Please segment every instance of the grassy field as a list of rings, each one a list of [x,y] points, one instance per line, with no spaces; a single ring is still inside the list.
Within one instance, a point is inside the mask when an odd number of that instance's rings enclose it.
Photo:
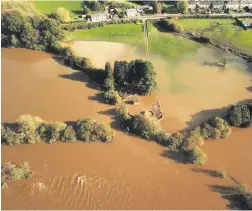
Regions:
[[[185,31],[190,31],[194,32],[201,33],[212,31],[224,31],[228,30],[237,31],[242,31],[243,29],[243,28],[239,26],[239,25],[235,20],[231,19],[182,19],[178,21],[182,24],[183,28],[184,26]]]
[[[89,40],[102,41],[119,42],[133,44],[143,47],[144,45],[144,36],[141,25],[133,24],[117,24],[113,25],[107,25],[103,27],[98,28],[94,28],[87,30],[79,30],[72,32],[69,33],[68,38],[70,40]]]
[[[233,31],[215,32],[207,32],[203,34],[217,42],[219,42],[232,47],[236,48],[252,55],[252,31],[250,30],[246,31]]]
[[[244,51],[250,54],[252,54],[252,31],[246,31],[241,27],[239,25],[235,20],[231,19],[181,19],[180,22],[183,26],[185,30],[185,31],[189,31],[199,33],[214,40],[215,41]]]
[[[144,48],[144,36],[141,25],[133,24],[119,24],[117,25],[107,25],[101,28],[95,28],[88,30],[80,30],[73,32],[69,32],[68,40],[91,40],[102,41],[119,42],[133,44],[139,46],[140,48]],[[151,53],[164,56],[164,57],[175,58],[184,53],[193,52],[200,46],[197,43],[184,38],[176,37],[168,33],[162,33],[158,31],[155,27],[151,27],[151,31],[149,34],[149,44]]]
[[[82,10],[81,5],[81,1],[34,1],[32,2],[35,6],[35,7],[43,13],[55,13],[59,7],[63,7],[69,11],[73,14],[79,14]]]

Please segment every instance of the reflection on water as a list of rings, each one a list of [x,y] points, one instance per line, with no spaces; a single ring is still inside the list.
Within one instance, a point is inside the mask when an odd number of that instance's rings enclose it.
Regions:
[[[147,142],[134,136],[116,130],[116,140],[111,144],[94,143],[90,144],[76,143],[72,144],[56,143],[52,145],[41,144],[10,147],[2,146],[3,162],[9,161],[18,162],[28,161],[35,172],[34,177],[30,180],[19,181],[11,183],[8,189],[3,190],[3,209],[186,209],[225,209],[227,202],[217,194],[209,190],[205,184],[213,185],[222,184],[223,180],[214,179],[207,175],[191,172],[191,165],[181,165],[172,159],[178,160],[176,154],[166,157],[166,149],[152,142]],[[38,116],[46,120],[54,120],[73,121],[85,117],[92,117],[99,121],[110,123],[113,121],[114,107],[102,103],[98,90],[90,83],[86,75],[63,66],[48,54],[24,49],[2,49],[2,121],[14,121],[19,115],[27,113]],[[156,55],[151,57],[158,74],[159,91],[151,96],[140,97],[140,106],[129,105],[130,110],[137,112],[149,108],[155,98],[160,98],[165,117],[162,121],[163,128],[170,132],[179,130],[222,112],[222,108],[234,103],[251,98],[251,72],[247,71],[248,65],[237,57],[231,57],[225,71],[220,71],[218,66],[202,64],[205,60],[210,63],[217,62],[226,56],[223,52],[203,46],[197,53],[185,56],[176,61],[168,60]],[[216,169],[222,166],[230,173],[251,186],[251,172],[246,171],[252,164],[250,153],[251,145],[250,137],[252,130],[235,131],[229,139],[205,144],[203,148],[209,156],[209,162],[205,168]],[[144,57],[136,48],[125,44],[98,42],[76,42],[72,45],[81,55],[90,57],[96,67],[104,67],[106,60],[112,63],[116,60],[130,60]],[[83,176],[85,180],[82,187],[77,181],[78,176]],[[228,156],[223,156],[227,151],[226,142],[228,142]]]

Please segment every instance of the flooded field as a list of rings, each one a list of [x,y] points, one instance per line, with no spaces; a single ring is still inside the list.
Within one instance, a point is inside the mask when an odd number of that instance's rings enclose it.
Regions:
[[[116,133],[116,140],[110,144],[96,143],[86,144],[78,142],[72,144],[58,143],[50,145],[44,144],[11,146],[2,146],[2,162],[10,161],[19,163],[28,161],[35,172],[33,179],[11,182],[7,189],[2,190],[2,209],[9,209],[226,209],[230,202],[222,197],[220,187],[224,188],[232,183],[228,180],[212,177],[209,171],[222,167],[230,174],[252,188],[251,173],[252,162],[251,151],[252,144],[251,140],[252,128],[241,130],[236,129],[227,140],[209,141],[203,146],[203,150],[208,154],[209,162],[203,167],[180,164],[178,155],[173,153],[153,142],[149,142],[117,130],[113,123],[114,110],[112,106],[104,104],[99,93],[84,74],[66,67],[46,53],[21,49],[2,49],[2,121],[12,122],[19,116],[26,113],[38,116],[46,120],[54,120],[71,121],[86,117],[91,117],[103,122],[111,123]],[[158,73],[159,89],[153,96],[141,97],[139,106],[130,106],[131,111],[146,110],[156,98],[160,99],[165,115],[162,124],[165,129],[170,132],[179,130],[197,123],[213,115],[221,113],[226,106],[251,98],[252,92],[247,88],[251,86],[251,67],[237,58],[231,58],[225,71],[218,66],[215,62],[223,58],[223,53],[203,46],[196,54],[183,57],[178,61],[170,61],[155,55],[151,57]],[[145,57],[134,47],[118,43],[74,42],[73,46],[79,54],[90,57],[96,67],[104,67],[106,60],[112,63],[116,60],[128,60]],[[77,176],[84,176],[85,182],[81,185],[77,181]]]

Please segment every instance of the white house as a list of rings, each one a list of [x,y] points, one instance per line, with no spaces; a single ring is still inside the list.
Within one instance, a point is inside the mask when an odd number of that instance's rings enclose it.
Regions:
[[[103,21],[107,20],[107,16],[106,13],[98,13],[96,14],[92,14],[91,17],[91,21],[95,21],[93,22],[98,21]]]
[[[126,11],[126,15],[129,17],[137,16],[137,10],[135,9],[127,9]]]

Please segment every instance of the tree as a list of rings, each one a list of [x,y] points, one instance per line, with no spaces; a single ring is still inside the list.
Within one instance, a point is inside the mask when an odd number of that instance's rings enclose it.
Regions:
[[[86,7],[92,10],[97,12],[104,11],[104,9],[103,4],[102,4],[98,1],[85,1],[85,0],[81,3],[81,7],[84,9]]]
[[[156,13],[161,13],[162,9],[162,5],[161,2],[160,2],[156,0],[152,1],[151,2],[151,6],[153,7],[153,11]]]
[[[146,139],[156,139],[156,136],[161,132],[161,128],[160,124],[157,119],[156,119],[153,117],[149,117],[142,114],[140,114],[132,117],[131,121],[129,124],[130,129],[135,133]]]
[[[85,5],[82,9],[83,9],[83,13],[86,15],[89,15],[91,13],[89,7],[88,9]]]
[[[71,19],[70,12],[64,8],[62,7],[61,7],[57,9],[57,13],[56,13],[59,18],[61,22],[69,22]]]
[[[106,90],[114,90],[114,78],[112,70],[111,65],[107,62],[105,66],[106,78],[104,81],[104,84],[103,85]]]
[[[46,48],[50,50],[51,49],[55,46],[56,46],[59,41],[63,40],[65,34],[63,30],[62,30],[59,22],[58,21],[51,18],[46,18],[48,19],[44,19],[39,26],[40,34],[41,37],[40,38],[42,45],[46,46]]]
[[[178,9],[180,9],[182,12],[183,13],[185,14],[188,13],[188,1],[186,0],[182,0],[184,1],[178,1],[177,5]]]
[[[36,49],[36,45],[38,44],[39,38],[39,31],[33,28],[31,24],[29,23],[25,23],[23,27],[23,29],[21,33],[20,34],[20,38],[22,42],[24,47],[30,49]]]
[[[231,126],[240,127],[248,127],[251,123],[252,118],[251,117],[252,112],[251,105],[247,104],[248,105],[244,104],[245,105],[235,105],[230,108],[227,113],[227,118]]]
[[[121,97],[120,96],[117,91],[112,90],[108,90],[110,91],[105,92],[103,96],[105,101],[106,102],[113,105],[117,105],[121,103],[122,101]]]
[[[22,31],[23,25],[27,22],[28,22],[27,18],[21,11],[17,10],[14,10],[10,11],[2,13],[1,17],[2,21],[1,22],[2,33],[7,35],[8,34],[13,34],[17,35]]]
[[[128,80],[133,83],[132,84],[135,90],[141,94],[146,95],[150,94],[154,91],[155,91],[157,87],[156,76],[156,72],[154,71],[154,67],[151,62],[147,61],[140,60],[136,60],[129,63],[129,78]]]
[[[177,19],[163,19],[161,22],[161,26],[165,29],[169,31],[176,32],[180,33],[184,31],[183,27],[182,26],[178,21]]]
[[[76,130],[77,136],[79,139],[80,140],[88,142],[91,141],[95,141],[110,142],[113,140],[114,134],[110,126],[105,124],[99,123],[94,120],[88,118],[84,118],[77,121],[76,126]]]
[[[128,81],[128,73],[129,71],[128,62],[124,61],[115,61],[114,66],[114,76],[115,82],[121,85],[124,85],[124,82]]]

